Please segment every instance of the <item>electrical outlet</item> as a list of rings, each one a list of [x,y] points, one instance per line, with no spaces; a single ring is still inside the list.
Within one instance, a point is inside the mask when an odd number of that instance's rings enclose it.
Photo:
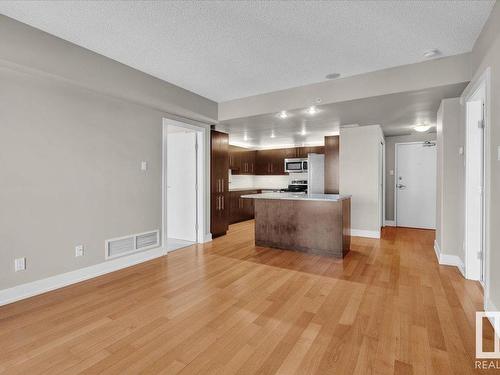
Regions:
[[[84,255],[84,246],[82,245],[77,245],[75,248],[75,257],[80,257]]]
[[[15,259],[15,265],[14,263],[15,268],[15,272],[22,271],[26,269],[26,258],[24,257],[20,258]]]

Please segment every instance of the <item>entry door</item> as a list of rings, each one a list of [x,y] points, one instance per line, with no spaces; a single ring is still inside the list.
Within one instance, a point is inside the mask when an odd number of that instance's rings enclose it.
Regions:
[[[396,144],[396,161],[397,165],[396,178],[396,222],[397,226],[429,229],[435,229],[436,211],[436,147],[434,142],[429,143],[420,143]]]
[[[197,232],[196,228],[197,218],[197,196],[196,185],[197,181],[196,148],[196,132],[168,133],[167,150],[167,234],[168,238],[177,239],[195,242]]]

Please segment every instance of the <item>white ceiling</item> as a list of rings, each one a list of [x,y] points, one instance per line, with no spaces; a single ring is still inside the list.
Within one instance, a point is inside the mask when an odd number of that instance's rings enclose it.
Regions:
[[[424,90],[405,92],[317,106],[318,113],[314,115],[307,114],[306,108],[291,111],[287,111],[289,118],[281,119],[276,113],[229,120],[221,122],[218,128],[229,133],[230,143],[246,147],[257,148],[317,144],[323,143],[325,135],[338,135],[340,125],[349,125],[356,124],[360,126],[380,124],[386,136],[404,135],[414,133],[413,126],[423,123],[435,126],[437,111],[442,99],[459,97],[468,83],[461,83],[451,85],[432,88]]]
[[[318,2],[298,1],[200,1],[0,1],[0,12],[4,14],[150,74],[219,102],[242,97],[323,81],[326,74],[339,71],[343,77],[421,61],[424,50],[437,48],[446,56],[470,51],[492,8],[494,1],[425,1],[379,1],[367,2],[345,1]]]

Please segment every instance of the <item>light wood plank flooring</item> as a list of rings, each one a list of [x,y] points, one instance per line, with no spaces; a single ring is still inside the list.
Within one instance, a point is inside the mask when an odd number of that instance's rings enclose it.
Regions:
[[[455,267],[438,266],[433,249],[434,231],[386,228],[381,240],[353,238],[351,251],[344,261],[294,252],[254,247],[253,242],[253,221],[232,225],[228,235],[205,245],[192,246],[152,261],[72,286],[0,308],[0,373],[13,374],[281,374],[473,374],[475,346],[474,312],[482,307],[482,291],[478,283],[464,280]],[[491,327],[486,325],[487,342],[491,341]]]

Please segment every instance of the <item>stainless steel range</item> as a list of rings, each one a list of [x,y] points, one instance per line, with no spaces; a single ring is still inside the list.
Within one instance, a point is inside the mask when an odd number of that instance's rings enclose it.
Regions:
[[[306,180],[292,180],[287,189],[284,189],[281,191],[286,192],[293,192],[302,193],[300,192],[306,193],[308,188],[308,181]]]

